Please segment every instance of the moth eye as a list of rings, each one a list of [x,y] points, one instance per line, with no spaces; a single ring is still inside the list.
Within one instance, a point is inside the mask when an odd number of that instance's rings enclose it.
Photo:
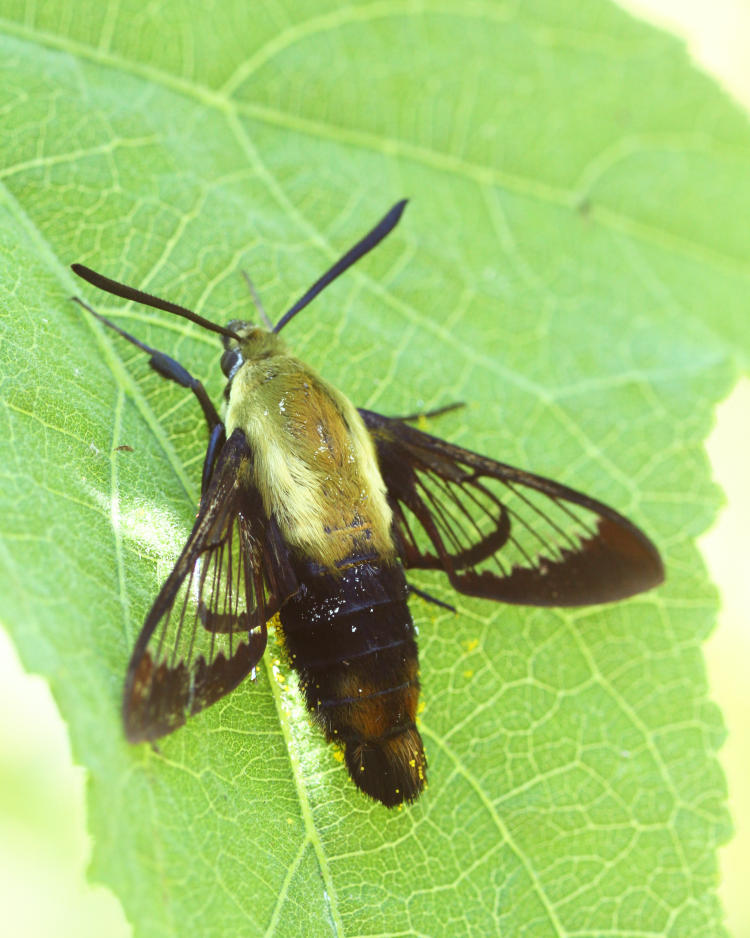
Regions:
[[[228,379],[232,377],[243,362],[243,358],[239,349],[235,347],[226,350],[222,355],[220,365],[222,371]]]

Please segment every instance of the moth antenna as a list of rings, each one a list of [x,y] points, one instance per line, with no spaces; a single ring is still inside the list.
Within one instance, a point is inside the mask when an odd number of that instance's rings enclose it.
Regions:
[[[323,276],[319,278],[297,302],[285,313],[273,329],[273,333],[278,333],[292,318],[306,306],[327,286],[357,261],[381,242],[393,229],[399,221],[408,201],[404,199],[395,204],[376,226],[339,259]]]
[[[254,304],[259,315],[270,332],[273,331],[274,327],[264,308],[260,297],[252,281],[247,272],[243,270],[241,272]]]
[[[101,290],[124,299],[133,301],[183,317],[209,330],[239,341],[239,336],[232,331],[208,320],[196,313],[178,304],[160,298],[124,284],[102,275],[83,265],[75,263],[70,266],[75,274]]]

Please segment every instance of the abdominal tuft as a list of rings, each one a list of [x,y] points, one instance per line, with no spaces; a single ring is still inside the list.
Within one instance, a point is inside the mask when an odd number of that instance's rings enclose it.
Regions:
[[[415,727],[411,727],[389,737],[347,743],[345,754],[347,767],[352,780],[364,793],[390,807],[415,800],[426,784],[426,763],[421,736]]]

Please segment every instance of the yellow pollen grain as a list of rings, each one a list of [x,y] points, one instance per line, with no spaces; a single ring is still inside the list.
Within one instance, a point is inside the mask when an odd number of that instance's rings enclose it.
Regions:
[[[275,631],[276,643],[282,648],[286,645],[285,638],[278,611],[267,624],[271,625]]]

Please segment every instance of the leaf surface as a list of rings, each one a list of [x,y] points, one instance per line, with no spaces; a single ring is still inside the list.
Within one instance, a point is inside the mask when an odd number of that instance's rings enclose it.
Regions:
[[[702,447],[714,409],[748,359],[750,128],[728,99],[690,67],[680,46],[604,3],[279,3],[122,3],[5,3],[0,32],[4,140],[0,184],[0,474],[0,613],[28,668],[46,676],[70,731],[75,758],[88,769],[94,876],[115,888],[138,936],[317,935],[721,935],[714,848],[728,833],[724,783],[715,759],[723,725],[707,694],[700,644],[712,627],[717,602],[694,544],[720,504]],[[456,443],[587,491],[642,524],[664,553],[669,579],[661,590],[619,605],[574,611],[514,609],[458,597],[458,617],[416,601],[430,786],[416,806],[392,813],[363,799],[305,715],[289,669],[272,645],[256,684],[249,683],[152,749],[125,744],[118,714],[124,671],[141,622],[191,526],[206,435],[195,401],[151,372],[143,356],[105,331],[67,300],[76,291],[149,344],[175,355],[220,400],[219,342],[193,325],[94,294],[67,271],[74,260],[225,322],[252,309],[239,272],[249,271],[273,319],[402,195],[413,200],[395,235],[299,316],[285,334],[292,349],[364,407],[395,414],[465,400],[470,406],[428,427]],[[415,584],[455,603],[439,577],[423,574]]]

